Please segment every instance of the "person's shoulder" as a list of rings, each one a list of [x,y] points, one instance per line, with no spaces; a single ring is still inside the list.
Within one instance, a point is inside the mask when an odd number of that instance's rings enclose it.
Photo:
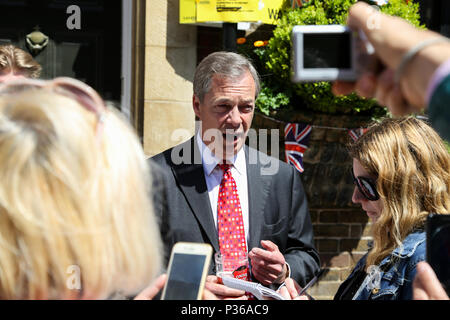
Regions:
[[[170,155],[172,151],[173,148],[170,148],[151,157],[147,160],[150,165],[152,165],[156,164],[159,166],[161,166],[168,162],[168,155]]]
[[[171,148],[167,149],[166,150],[155,155],[149,158],[148,159],[149,164],[155,163],[162,167],[169,166],[173,166],[173,156],[174,152],[176,153],[180,150],[182,150],[186,148],[191,148],[192,140],[191,142],[192,138]]]
[[[299,175],[299,172],[291,165],[281,160],[276,156],[267,155],[266,153],[259,151],[251,147],[246,146],[247,150],[248,161],[249,165],[257,165],[260,169],[261,174],[265,176],[270,176],[276,180],[280,179],[288,181],[294,178]]]
[[[417,243],[416,252],[416,256],[420,256],[424,258],[426,257],[426,233],[425,231],[421,231],[416,233],[416,239]]]
[[[279,159],[279,155],[273,156],[260,151],[252,147],[248,146],[246,146],[247,150],[247,154],[249,158],[249,160],[248,160],[250,164],[255,164],[255,162],[264,166],[265,165],[275,164],[279,166],[281,170],[288,172],[292,172],[293,168],[293,166]]]
[[[165,173],[163,166],[160,161],[159,161],[153,157],[147,159],[147,162],[150,169],[151,174],[155,177],[160,177],[164,175]]]
[[[426,233],[422,230],[418,230],[420,231],[415,231],[409,234],[402,243],[403,251],[401,255],[411,258],[409,259],[414,263],[425,259],[426,255]]]
[[[412,249],[408,257],[407,262],[408,267],[406,268],[414,274],[416,269],[417,264],[422,261],[426,261],[426,234],[423,230],[423,232],[415,232],[409,235],[411,240]]]

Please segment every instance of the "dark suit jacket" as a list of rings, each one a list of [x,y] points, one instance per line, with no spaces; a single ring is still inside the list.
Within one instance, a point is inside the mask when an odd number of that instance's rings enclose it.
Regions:
[[[261,169],[271,166],[267,155],[245,146],[247,167],[249,214],[249,233],[248,248],[261,247],[260,240],[269,240],[275,243],[291,267],[291,276],[302,286],[313,277],[319,267],[319,256],[313,245],[313,231],[306,198],[299,174],[293,167],[274,158],[269,159],[279,162],[279,169],[276,175],[261,175]],[[178,241],[209,243],[214,248],[214,252],[219,252],[218,237],[211,207],[200,154],[196,142],[193,138],[188,141],[153,157],[149,161],[154,177],[155,211],[159,219],[161,233],[165,249],[166,264],[169,258],[172,246]],[[257,161],[249,161],[249,154],[256,155]],[[214,261],[211,262],[210,273],[214,271]],[[184,158],[183,162],[179,163],[180,156]]]

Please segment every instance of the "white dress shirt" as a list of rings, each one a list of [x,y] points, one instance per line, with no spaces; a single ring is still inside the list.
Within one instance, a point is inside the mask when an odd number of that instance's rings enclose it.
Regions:
[[[220,185],[223,175],[223,171],[217,166],[221,161],[215,157],[211,150],[206,146],[202,140],[199,132],[197,135],[197,142],[202,158],[202,163],[207,187],[212,211],[215,224],[217,231],[217,213],[218,197]],[[231,173],[235,181],[242,211],[246,242],[248,247],[249,215],[248,206],[248,191],[246,163],[244,148],[242,147],[230,162],[232,162]]]

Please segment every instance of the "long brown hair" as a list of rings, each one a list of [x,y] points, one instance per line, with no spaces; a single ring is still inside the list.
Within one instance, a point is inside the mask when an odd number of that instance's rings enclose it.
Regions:
[[[379,123],[372,125],[364,135],[349,147],[350,156],[358,160],[367,171],[377,177],[377,188],[382,204],[382,213],[372,228],[374,245],[368,256],[366,266],[379,264],[383,258],[390,254],[396,247],[400,246],[405,237],[415,229],[423,227],[427,214],[431,212],[445,214],[450,212],[450,156],[442,140],[436,132],[423,121],[412,117],[395,119],[385,119]]]

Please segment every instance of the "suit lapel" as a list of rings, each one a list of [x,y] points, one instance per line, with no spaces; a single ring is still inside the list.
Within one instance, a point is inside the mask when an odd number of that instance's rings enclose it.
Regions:
[[[193,138],[182,145],[181,150],[191,152],[191,164],[187,163],[182,163],[172,167],[173,172],[188,203],[192,211],[205,232],[216,252],[220,251],[218,243],[218,237],[211,207],[202,164],[201,163],[201,156],[197,146],[196,142]],[[270,176],[261,175],[261,169],[263,166],[259,160],[254,163],[249,161],[249,148],[245,145],[248,189],[249,221],[249,236],[248,249],[250,250],[255,247],[260,247],[261,234],[264,223],[264,208],[268,197],[270,182]],[[252,149],[251,152],[258,152]]]
[[[261,247],[260,242],[261,238],[261,234],[264,223],[264,208],[268,196],[270,183],[270,176],[261,175],[261,170],[262,166],[259,160],[259,154],[257,163],[253,163],[254,161],[249,162],[249,158],[253,160],[254,157],[250,158],[249,155],[249,148],[245,145],[247,168],[248,194],[249,210],[249,240],[248,247],[249,251],[255,247]],[[257,152],[255,149],[251,149],[250,153]]]
[[[191,162],[173,166],[172,169],[176,178],[187,201],[197,219],[197,220],[202,227],[214,248],[217,252],[219,251],[218,242],[218,238],[211,208],[209,196],[204,175],[203,167],[201,163],[201,156],[196,143],[193,137],[190,141],[188,141],[182,146],[183,152],[187,151],[191,152]]]

